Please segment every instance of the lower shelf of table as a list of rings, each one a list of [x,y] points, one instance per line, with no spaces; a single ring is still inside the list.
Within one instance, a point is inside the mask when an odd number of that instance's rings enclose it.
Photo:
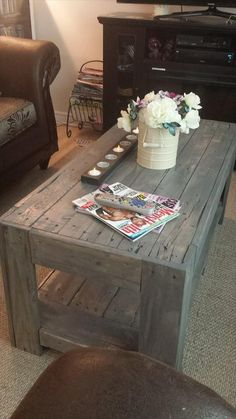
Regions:
[[[40,311],[41,326],[40,331],[40,344],[63,352],[73,348],[79,345],[91,345],[109,347],[117,347],[132,350],[137,350],[138,346],[139,313],[140,301],[140,293],[114,285],[105,280],[93,278],[75,276],[58,271],[51,272],[40,286],[38,292]]]

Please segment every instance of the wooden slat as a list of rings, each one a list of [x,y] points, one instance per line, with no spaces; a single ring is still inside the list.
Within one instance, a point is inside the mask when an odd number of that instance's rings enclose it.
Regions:
[[[118,289],[118,287],[110,284],[108,281],[101,280],[99,281],[95,278],[91,279],[88,279],[83,285],[71,302],[70,306],[77,306],[82,310],[88,312],[97,316],[102,316]]]
[[[122,288],[120,288],[117,293],[112,300],[106,311],[104,316],[105,318],[114,320],[118,322],[132,326],[134,324],[135,320],[136,313],[139,307],[140,303],[140,294],[136,292]]]
[[[70,351],[82,346],[82,347],[86,347],[89,346],[84,343],[82,343],[82,338],[77,341],[72,337],[63,336],[63,337],[58,335],[54,332],[42,328],[39,332],[40,340],[40,342],[43,347],[50,348],[63,353]]]
[[[232,142],[235,133],[233,129],[225,139],[225,124],[222,124],[218,130],[212,138],[207,150],[204,154],[195,171],[188,183],[181,198],[183,203],[182,212],[185,215],[176,219],[175,223],[179,230],[178,234],[174,236],[171,230],[169,235],[169,226],[167,225],[161,234],[160,240],[162,241],[162,245],[154,246],[150,256],[161,259],[170,260],[177,263],[181,263],[194,236],[197,230],[203,234],[204,232],[199,229],[199,221],[204,219],[203,212],[208,201],[210,207],[212,207],[212,211],[216,211],[217,207],[212,204],[212,193],[217,179],[217,175],[224,162],[225,156]],[[222,181],[226,182],[227,178],[223,175]]]
[[[207,262],[208,250],[210,246],[211,241],[214,235],[216,226],[219,222],[220,218],[222,214],[222,206],[220,206],[215,215],[215,217],[209,228],[207,229],[205,235],[204,240],[197,245],[193,243],[190,248],[188,253],[186,255],[185,259],[188,260],[190,259],[189,253],[190,253],[193,246],[195,249],[195,260],[194,262],[195,264],[193,272],[192,291],[191,290],[192,296],[193,299],[194,292],[198,285],[201,275],[202,274]]]
[[[120,130],[116,127],[113,127],[103,135],[96,141],[96,146],[91,146],[81,151],[77,157],[63,169],[54,175],[25,199],[20,202],[15,206],[14,211],[10,211],[4,215],[4,219],[11,223],[18,223],[23,225],[30,226],[46,213],[61,197],[71,190],[72,187],[77,184],[80,179],[82,173],[93,164],[124,136],[124,131]]]
[[[187,296],[185,280],[185,272],[177,269],[155,263],[151,263],[143,262],[142,277],[141,302],[140,319],[139,350],[146,354],[169,364],[181,367],[175,363],[178,358],[179,345],[183,341],[184,337],[180,328],[184,309],[182,308],[185,303],[185,295]]]
[[[16,342],[15,341],[14,327],[13,320],[13,315],[11,301],[11,290],[10,285],[8,279],[8,247],[5,241],[5,234],[6,227],[1,225],[0,225],[0,266],[2,274],[4,289],[4,295],[8,317],[8,327],[10,339],[12,345],[15,346]]]
[[[222,210],[221,221],[224,214],[224,211],[227,198],[227,194],[229,189],[229,185],[234,164],[235,164],[234,156],[235,144],[234,146],[235,141],[232,142],[225,157],[224,161],[220,169],[209,199],[204,209],[204,213],[200,220],[199,224],[198,229],[195,234],[193,239],[193,243],[198,245],[201,240],[201,231],[208,231],[210,228],[215,215],[221,205]],[[220,203],[222,194],[224,191],[223,202],[224,203]]]
[[[73,341],[75,344],[117,347],[132,350],[137,350],[138,340],[137,330],[120,324],[116,322],[95,316],[78,310],[78,307],[70,306],[66,306],[59,304],[40,300],[40,316],[41,320],[40,339],[40,343],[44,346],[48,346],[47,336],[50,336],[50,346],[54,348],[60,340],[60,347],[63,352],[63,342]]]
[[[9,226],[1,226],[1,235],[2,245],[4,249],[3,253],[5,257],[4,263],[3,278],[5,285],[5,290],[8,307],[8,318],[10,325],[12,344],[19,348],[35,354],[41,354],[41,347],[39,343],[39,339],[38,332],[40,324],[39,319],[35,266],[32,264],[28,236],[28,230],[26,229]]]
[[[83,283],[87,278],[82,276],[77,276],[63,272],[55,271],[49,275],[44,283],[40,286],[39,291],[39,295],[42,295],[49,300],[57,302],[62,304],[67,305],[71,302],[73,298],[80,288]]]
[[[76,182],[76,184],[64,195],[49,209],[47,210],[46,214],[39,218],[34,224],[34,228],[42,229],[50,232],[57,233],[63,229],[65,225],[69,224],[71,222],[71,230],[72,237],[74,236],[73,232],[73,228],[74,224],[73,219],[76,218],[75,209],[73,205],[72,206],[72,201],[79,196],[81,196],[90,192],[95,188],[90,185],[81,183],[82,182]],[[87,219],[88,224],[90,217],[81,215],[82,222],[81,223],[83,226]],[[76,225],[74,230],[76,233]]]
[[[130,257],[128,255],[120,253],[111,253],[108,248],[107,250],[98,246],[79,242],[66,237],[62,238],[39,231],[32,230],[30,236],[32,259],[33,263],[76,274],[86,275],[88,271],[96,272],[100,275],[110,275],[111,281],[113,278],[117,285],[117,279],[121,285],[135,289],[140,289],[141,269],[141,261],[134,256]]]

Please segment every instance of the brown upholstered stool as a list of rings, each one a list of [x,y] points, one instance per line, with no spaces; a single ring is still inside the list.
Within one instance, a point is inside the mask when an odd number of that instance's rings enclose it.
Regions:
[[[42,374],[21,403],[11,418],[14,419],[125,419],[231,419],[236,418],[236,411],[213,391],[169,367],[139,353],[115,350],[92,348],[82,348],[65,354],[51,364]]]

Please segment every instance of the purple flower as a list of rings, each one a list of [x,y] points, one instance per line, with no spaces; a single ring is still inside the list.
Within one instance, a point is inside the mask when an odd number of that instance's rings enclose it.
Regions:
[[[137,97],[136,101],[133,100],[134,105],[138,107],[138,108],[142,108],[146,107],[146,104],[144,100],[142,99],[139,98],[141,97]]]
[[[183,100],[183,96],[175,93],[176,92],[171,92],[160,90],[158,93],[161,98],[163,99],[164,97],[168,97],[174,100],[178,106]]]

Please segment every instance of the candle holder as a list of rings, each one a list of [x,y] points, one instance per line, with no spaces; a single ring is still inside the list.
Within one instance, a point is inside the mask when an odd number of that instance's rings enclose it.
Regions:
[[[120,140],[120,145],[123,147],[129,147],[131,143],[130,141],[126,140],[122,140],[121,142]]]
[[[119,157],[117,155],[113,154],[107,154],[106,156],[105,154],[105,159],[110,160],[115,160]]]
[[[101,161],[97,163],[97,167],[101,168],[105,169],[103,168],[108,168],[110,165],[111,164],[105,161]]]
[[[135,134],[128,134],[128,136],[127,134],[125,138],[128,140],[135,141],[137,139],[137,135]]]
[[[128,139],[126,134],[118,143],[109,150],[107,150],[103,157],[100,157],[98,161],[94,162],[93,166],[86,171],[81,177],[81,181],[84,182],[96,185],[98,185],[104,181],[104,180],[111,172],[127,155],[137,144],[137,135],[131,134]]]

